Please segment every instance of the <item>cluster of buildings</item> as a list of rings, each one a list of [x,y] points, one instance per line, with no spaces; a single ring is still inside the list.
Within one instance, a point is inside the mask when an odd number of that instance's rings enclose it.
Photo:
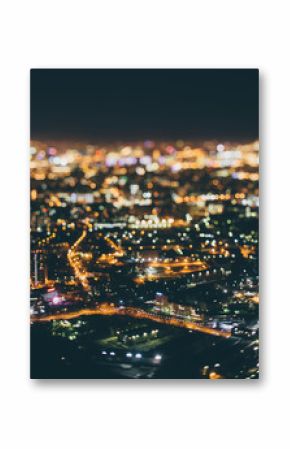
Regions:
[[[259,147],[258,142],[244,144],[231,142],[157,142],[149,141],[126,144],[81,145],[64,143],[52,146],[41,142],[31,142],[31,280],[32,316],[37,317],[95,307],[102,302],[109,302],[118,307],[131,307],[151,314],[173,317],[231,333],[234,338],[257,339],[259,297],[258,288],[258,269]],[[255,358],[249,357],[250,370],[256,368],[250,375],[259,376]],[[247,377],[247,365],[243,370],[243,376]]]

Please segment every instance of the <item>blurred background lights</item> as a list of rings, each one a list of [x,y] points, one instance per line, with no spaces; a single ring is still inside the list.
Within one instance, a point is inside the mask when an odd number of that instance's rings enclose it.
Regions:
[[[225,147],[223,144],[218,144],[217,147],[217,151],[220,152],[224,151]]]

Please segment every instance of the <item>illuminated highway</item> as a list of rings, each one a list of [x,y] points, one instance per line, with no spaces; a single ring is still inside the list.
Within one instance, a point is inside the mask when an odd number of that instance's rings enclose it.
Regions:
[[[113,252],[113,256],[118,257],[122,257],[124,254],[124,252],[120,245],[117,245],[111,238],[107,237],[105,237],[105,240],[110,247],[112,248]]]
[[[89,289],[89,284],[87,278],[88,273],[86,271],[82,263],[80,255],[78,253],[78,247],[83,240],[84,240],[87,235],[87,231],[85,230],[84,230],[79,238],[72,246],[69,250],[67,254],[67,256],[69,263],[73,270],[76,277],[80,282],[84,289],[87,290]]]
[[[208,268],[208,266],[206,263],[199,261],[191,261],[187,259],[189,258],[183,258],[183,260],[179,261],[169,262],[163,261],[165,262],[156,262],[154,261],[150,263],[150,266],[154,268],[168,268],[189,268],[189,267],[193,269],[192,271],[198,271],[203,270]]]
[[[147,319],[158,323],[185,328],[191,330],[208,334],[215,336],[219,336],[227,338],[231,336],[230,332],[223,331],[211,328],[179,318],[168,316],[159,315],[147,312],[142,309],[131,307],[127,307],[119,308],[111,304],[103,303],[92,309],[83,309],[76,311],[62,313],[43,316],[41,317],[32,317],[31,322],[46,322],[54,320],[68,320],[77,318],[81,316],[102,315],[108,316],[113,315],[127,316],[138,319]]]

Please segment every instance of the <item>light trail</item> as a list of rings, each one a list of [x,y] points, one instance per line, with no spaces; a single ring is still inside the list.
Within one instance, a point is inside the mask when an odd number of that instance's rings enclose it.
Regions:
[[[75,276],[80,282],[84,289],[87,290],[89,289],[89,284],[87,278],[88,273],[85,270],[80,260],[80,256],[78,254],[77,248],[85,238],[87,235],[87,231],[85,230],[84,229],[81,235],[68,251],[67,256],[69,263],[73,270],[75,274]]]
[[[103,315],[108,316],[116,315],[129,317],[139,319],[147,319],[158,323],[184,328],[195,331],[208,334],[227,338],[231,336],[231,332],[228,332],[210,328],[202,325],[177,318],[169,316],[163,316],[150,313],[138,308],[130,307],[119,308],[113,305],[107,303],[103,303],[92,309],[81,309],[77,311],[68,312],[38,317],[31,317],[31,321],[34,323],[41,322],[48,322],[54,320],[68,320],[77,318],[81,316]]]
[[[198,271],[204,270],[208,268],[208,266],[206,263],[198,261],[189,261],[183,260],[185,261],[177,262],[151,262],[148,266],[155,268],[179,268],[186,267],[195,268],[197,272]]]
[[[105,237],[105,240],[113,250],[114,251],[113,255],[117,257],[122,257],[124,254],[124,252],[120,245],[117,245],[111,238],[107,237]]]

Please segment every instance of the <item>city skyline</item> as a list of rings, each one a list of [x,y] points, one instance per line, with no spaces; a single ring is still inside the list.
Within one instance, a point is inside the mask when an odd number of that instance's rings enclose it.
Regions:
[[[259,166],[258,113],[258,70],[234,70],[32,70],[31,75],[31,140],[30,145],[31,195],[31,269],[30,274],[31,378],[188,379],[259,379]],[[192,126],[194,119],[197,129],[194,133]]]

